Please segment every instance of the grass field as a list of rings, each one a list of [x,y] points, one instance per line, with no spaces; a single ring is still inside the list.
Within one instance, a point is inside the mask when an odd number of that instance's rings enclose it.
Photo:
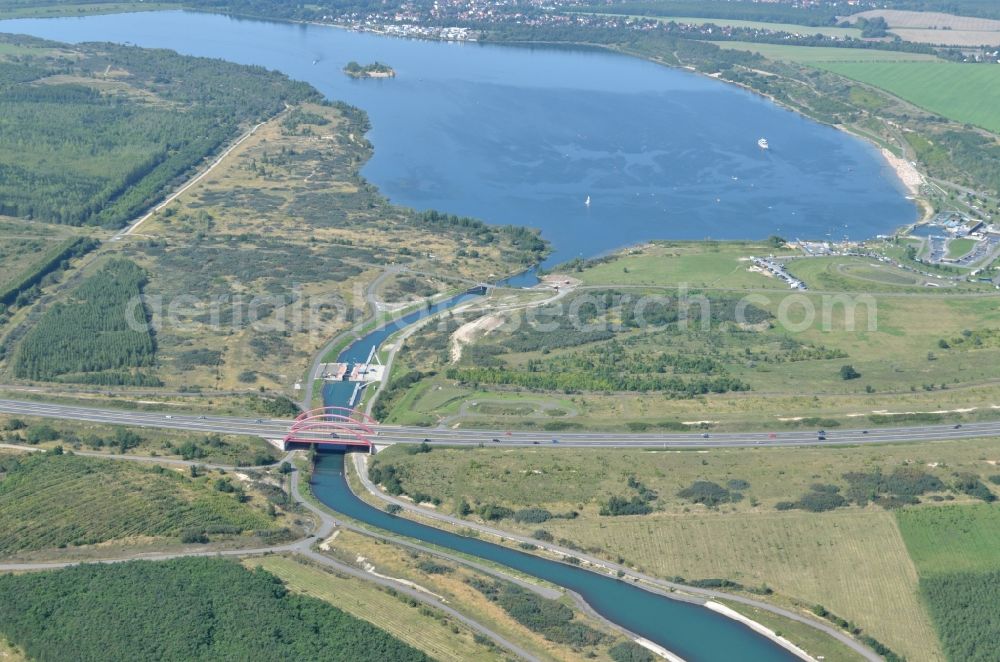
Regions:
[[[868,49],[859,49],[828,47],[789,46],[776,44],[730,41],[710,42],[722,48],[755,52],[771,60],[796,62],[806,64],[815,64],[831,62],[852,62],[861,63],[884,62],[922,62],[940,60],[935,55]]]
[[[415,424],[459,424],[496,429],[531,428],[549,431],[675,425],[705,421],[714,429],[785,429],[809,418],[836,419],[841,426],[854,427],[883,424],[906,412],[929,413],[943,422],[995,417],[1000,403],[1000,386],[991,367],[1000,357],[1000,343],[985,340],[957,345],[953,339],[987,333],[1000,322],[1000,317],[986,286],[924,276],[866,258],[824,257],[789,260],[789,271],[809,284],[809,292],[790,292],[782,281],[751,270],[750,255],[768,255],[768,246],[760,244],[703,244],[676,242],[645,245],[569,272],[584,286],[557,302],[533,312],[533,320],[545,320],[594,303],[612,306],[585,325],[595,332],[568,327],[553,333],[521,313],[497,312],[506,323],[466,346],[457,364],[447,354],[454,328],[428,328],[409,338],[397,358],[397,376],[411,369],[434,374],[392,401],[387,420]],[[659,356],[712,357],[716,372],[738,378],[749,390],[668,397],[654,389],[603,386],[588,377],[606,374],[608,355],[623,355],[613,374],[639,374]],[[672,330],[661,324],[622,325],[624,314],[657,306],[655,297],[680,297],[685,284],[691,296],[707,289],[715,310],[741,298],[771,316],[765,324],[740,326],[722,320],[703,330],[696,320],[685,330]],[[532,372],[541,363],[560,371],[559,382],[533,382]],[[852,365],[862,377],[845,380],[839,375],[842,365]],[[500,376],[476,372],[484,366],[502,369]],[[942,287],[925,287],[931,280]]]
[[[978,572],[1000,569],[1000,509],[993,505],[977,504],[971,505],[913,509],[902,510],[897,513],[897,520],[911,557],[922,575],[927,574],[955,572]]]
[[[996,133],[1000,132],[1000,70],[994,67],[941,62],[875,62],[857,63],[829,61],[815,62],[820,67],[849,78],[881,88],[919,107],[960,123],[969,123]]]
[[[5,662],[25,662],[26,659],[20,650],[19,650],[4,639],[0,638],[0,661]]]
[[[69,450],[119,454],[129,454],[198,460],[208,463],[248,466],[273,463],[280,457],[276,449],[261,438],[235,435],[223,435],[216,437],[179,431],[139,428],[82,422],[62,421],[32,417],[0,415],[0,439],[7,443],[31,444],[38,447],[52,449],[58,444]]]
[[[685,284],[693,288],[709,287],[749,289],[764,288],[782,288],[783,284],[770,277],[748,271],[748,256],[790,253],[759,242],[655,242],[622,252],[616,259],[597,263],[573,275],[588,285],[644,285],[673,286]]]
[[[441,662],[461,662],[465,660],[503,660],[504,656],[473,641],[472,633],[463,625],[429,613],[419,607],[411,605],[370,583],[357,579],[344,577],[287,557],[268,556],[262,558],[245,560],[244,565],[250,568],[261,567],[281,578],[291,590],[323,600],[352,615],[370,623]]]
[[[948,251],[947,256],[949,258],[956,259],[962,257],[970,252],[976,245],[976,240],[964,238],[957,238],[949,241],[947,247]]]
[[[817,659],[821,656],[825,662],[858,662],[864,658],[845,645],[820,632],[815,629],[789,619],[777,616],[770,612],[733,601],[719,600],[724,604],[736,611],[752,619],[791,641]]]
[[[213,483],[219,476],[208,475],[193,480],[181,471],[70,455],[37,454],[21,458],[19,467],[8,471],[0,483],[0,554],[20,556],[26,553],[132,541],[145,544],[156,540],[175,545],[182,531],[189,529],[205,530],[211,527],[227,527],[225,539],[241,532],[270,530],[284,526],[283,520],[265,515],[263,499],[257,497],[244,504],[233,495],[216,490]]]
[[[73,235],[73,228],[54,226],[42,226],[38,224],[0,216],[0,289],[36,264],[46,250]]]
[[[934,633],[919,597],[915,563],[924,568],[935,554],[941,567],[985,567],[962,563],[963,555],[986,559],[996,547],[1000,519],[994,506],[978,505],[962,495],[948,495],[961,505],[946,509],[928,503],[897,513],[870,506],[841,508],[827,513],[775,510],[776,502],[797,498],[818,483],[846,487],[843,473],[916,467],[950,484],[954,472],[971,472],[983,479],[997,473],[998,447],[993,439],[858,447],[689,451],[436,449],[429,454],[408,455],[393,448],[379,454],[377,461],[394,465],[405,489],[439,498],[444,511],[453,511],[463,498],[473,507],[495,503],[513,509],[544,508],[553,513],[578,512],[576,519],[552,519],[540,524],[518,524],[506,518],[498,525],[531,536],[538,528],[596,555],[627,563],[659,577],[682,576],[689,579],[727,578],[749,586],[768,585],[783,599],[809,606],[816,603],[861,625],[870,634],[911,659],[941,659]],[[601,517],[598,509],[609,497],[632,494],[626,484],[630,476],[658,494],[653,514],[642,516]],[[708,509],[676,496],[679,490],[698,480],[717,482],[746,481],[742,500]],[[941,521],[938,513],[978,513],[977,518],[954,521],[949,528],[924,524]],[[948,560],[952,549],[941,541],[958,539],[957,561]],[[964,544],[961,534],[975,542]]]

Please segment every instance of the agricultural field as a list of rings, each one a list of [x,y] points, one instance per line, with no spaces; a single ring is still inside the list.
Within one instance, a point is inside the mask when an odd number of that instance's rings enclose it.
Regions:
[[[914,548],[909,521],[935,517],[937,511],[995,512],[995,507],[952,487],[960,475],[972,474],[996,496],[1000,491],[988,478],[997,474],[998,449],[993,440],[834,448],[758,449],[721,449],[699,451],[440,449],[415,455],[393,447],[377,455],[376,466],[391,466],[402,492],[440,503],[438,510],[474,518],[501,516],[492,525],[534,537],[542,530],[556,541],[666,578],[681,576],[688,579],[725,578],[753,588],[765,585],[776,592],[775,598],[810,607],[817,603],[863,627],[868,633],[911,659],[942,659],[939,652],[928,657],[920,651],[937,651],[936,639],[919,595],[917,570],[927,556]],[[829,511],[783,510],[780,504],[814,492],[814,485],[833,486],[848,499],[858,498],[859,476],[878,476],[920,476],[940,490],[917,498],[925,503],[890,511],[894,499],[882,499],[879,505],[842,505]],[[698,481],[711,482],[740,493],[739,498],[707,506],[678,494]],[[654,494],[648,515],[601,515],[616,496],[629,501],[636,495]],[[923,542],[926,547],[951,537],[939,527]],[[987,554],[993,538],[976,539],[980,554]],[[955,529],[973,533],[981,527],[970,521]],[[956,504],[949,509],[934,505],[943,502]],[[938,551],[943,562],[949,548]]]
[[[140,1],[110,2],[65,2],[29,0],[25,1],[16,0],[5,2],[0,11],[0,19],[7,19],[33,17],[41,17],[46,18],[95,14],[161,10],[177,8],[180,4],[168,2],[144,2]],[[3,46],[0,46],[0,53],[3,53]]]
[[[734,19],[728,18],[712,18],[681,16],[655,16],[657,21],[699,26],[701,25],[712,24],[722,27],[740,28],[781,32],[786,32],[797,35],[810,36],[819,34],[830,37],[843,38],[849,37],[861,38],[861,29],[827,26],[807,26],[799,24]],[[601,15],[610,15],[629,16],[622,14],[611,14],[602,12]]]
[[[322,600],[355,617],[366,621],[441,662],[463,662],[467,660],[483,661],[504,659],[503,655],[474,641],[472,633],[463,625],[416,605],[409,604],[405,596],[395,596],[377,586],[359,579],[345,577],[288,557],[272,556],[243,560],[247,568],[261,568],[279,577],[291,591]]]
[[[940,61],[937,57],[929,54],[871,49],[862,49],[831,47],[815,47],[733,41],[711,42],[723,49],[747,51],[759,54],[768,59],[781,62],[793,62],[803,64],[819,64],[829,62],[851,62],[860,63],[883,62],[913,62]]]
[[[864,258],[806,258],[788,261],[790,272],[819,291],[789,292],[785,284],[754,269],[747,255],[765,254],[766,246],[656,244],[566,270],[566,279],[583,283],[554,302],[528,310],[508,310],[498,300],[476,313],[448,317],[406,339],[397,357],[394,382],[376,403],[377,417],[392,422],[557,431],[580,429],[741,429],[776,430],[824,425],[856,428],[914,421],[956,422],[996,417],[1000,388],[990,367],[1000,356],[1000,338],[993,332],[1000,315],[987,291],[976,284],[954,283],[950,291],[916,286],[916,274]],[[460,353],[455,350],[461,328],[486,315],[488,330],[462,339]]]
[[[61,446],[66,450],[85,451],[89,453],[127,454],[199,461],[239,466],[248,466],[272,464],[280,458],[279,452],[261,438],[235,435],[199,435],[181,431],[149,429],[83,422],[54,420],[31,417],[0,415],[0,439],[3,443],[27,445],[48,450]]]
[[[1000,20],[950,14],[939,12],[881,9],[862,12],[848,19],[883,17],[888,24],[891,32],[906,41],[928,44],[972,47],[981,46],[1000,46]]]
[[[230,546],[259,545],[260,535],[290,535],[291,522],[273,507],[251,481],[244,483],[237,477],[202,471],[198,477],[191,477],[187,468],[173,469],[50,452],[6,457],[0,485],[0,555],[18,558],[58,557],[78,553],[86,555],[92,547],[171,546],[187,542],[208,542],[214,537]]]
[[[997,67],[945,62],[880,62],[858,63],[828,61],[815,63],[820,67],[851,79],[883,89],[919,107],[960,123],[969,123],[995,133],[1000,133],[1000,72]]]

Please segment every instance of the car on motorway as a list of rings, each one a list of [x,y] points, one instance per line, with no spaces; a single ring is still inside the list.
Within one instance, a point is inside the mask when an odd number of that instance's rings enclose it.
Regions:
[[[533,445],[537,445],[540,443],[536,440],[532,442]]]
[[[494,443],[500,443],[500,439],[496,438],[493,438],[492,441]]]
[[[551,441],[551,443],[555,444],[559,443],[559,440],[554,438]]]
[[[955,424],[953,427],[953,429],[957,429],[955,430],[962,428],[962,424],[958,423],[960,424]]]
[[[168,414],[166,416],[165,414],[165,419],[173,419],[173,416]]]
[[[819,434],[818,433],[817,438],[820,441],[824,441],[826,440],[826,436],[823,434]]]
[[[860,432],[864,435],[866,435],[870,432],[867,430],[863,430]]]
[[[711,436],[707,433],[704,433],[700,436],[703,436],[701,437],[707,439]]]
[[[254,422],[257,424],[261,424],[264,422],[263,420],[258,418],[257,420],[256,418]]]
[[[205,420],[207,417],[205,415],[201,415],[197,418],[200,420]]]
[[[817,435],[825,436],[826,435],[826,431],[821,429],[817,433]]]
[[[431,441],[431,439],[429,438],[424,438],[423,441],[423,443],[430,443]]]

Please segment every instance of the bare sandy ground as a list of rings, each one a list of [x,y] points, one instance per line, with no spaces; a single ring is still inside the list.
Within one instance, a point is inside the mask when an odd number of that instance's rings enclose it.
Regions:
[[[895,172],[909,192],[915,197],[919,195],[921,186],[924,180],[922,176],[915,166],[910,162],[894,154],[887,149],[883,148],[880,151],[885,159]]]
[[[455,363],[460,360],[464,346],[472,342],[478,335],[487,333],[500,327],[504,322],[504,318],[499,315],[487,315],[463,325],[456,330],[452,336],[451,357],[452,362]]]

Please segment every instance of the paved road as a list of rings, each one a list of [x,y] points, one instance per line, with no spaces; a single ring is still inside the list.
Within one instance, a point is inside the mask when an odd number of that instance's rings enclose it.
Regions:
[[[961,439],[1000,435],[1000,420],[964,424],[959,427],[948,425],[932,425],[862,429],[831,429],[824,440],[819,440],[815,430],[801,431],[738,433],[712,433],[705,437],[703,433],[634,433],[600,432],[547,433],[535,431],[516,432],[439,429],[383,425],[377,426],[376,444],[419,443],[427,438],[432,444],[517,446],[586,447],[691,448],[733,447],[775,447],[808,445],[898,443],[915,441]],[[279,440],[287,432],[290,420],[166,414],[0,399],[0,413],[18,415],[210,433],[241,434]],[[329,436],[316,436],[317,441],[330,441]]]

